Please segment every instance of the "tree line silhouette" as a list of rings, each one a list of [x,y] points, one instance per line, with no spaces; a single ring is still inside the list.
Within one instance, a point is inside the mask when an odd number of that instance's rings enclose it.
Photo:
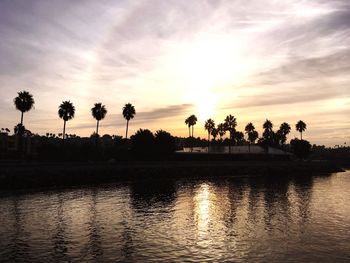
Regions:
[[[273,129],[273,123],[267,119],[263,124],[263,131],[261,139],[258,133],[255,129],[255,126],[250,122],[246,125],[244,130],[247,136],[248,147],[250,153],[250,146],[255,143],[258,138],[258,145],[267,147],[269,146],[282,148],[286,143],[287,137],[291,130],[291,127],[288,123],[284,122],[280,125],[279,129],[275,132]],[[204,127],[208,134],[207,145],[209,153],[210,145],[210,139],[212,135],[213,141],[216,141],[216,138],[219,134],[220,140],[222,143],[222,138],[228,131],[229,135],[229,153],[231,153],[231,145],[242,145],[245,141],[244,137],[244,133],[236,130],[237,125],[237,121],[235,117],[231,114],[225,117],[224,122],[217,124],[216,126],[214,120],[210,118],[205,121]],[[193,138],[193,134],[194,126],[197,122],[197,118],[195,115],[191,115],[185,120],[185,124],[189,126],[189,136]],[[295,126],[296,130],[300,133],[300,141],[304,141],[302,138],[302,134],[306,129],[306,124],[300,119]],[[192,135],[190,132],[192,126]],[[301,144],[298,141],[297,144]]]
[[[205,121],[204,128],[207,132],[207,145],[209,153],[211,142],[218,143],[223,141],[223,136],[227,133],[229,134],[227,139],[229,151],[231,154],[231,147],[235,145],[240,145],[247,144],[250,152],[251,145],[257,144],[266,148],[269,146],[283,148],[287,142],[287,137],[291,130],[291,126],[285,122],[282,123],[277,131],[273,131],[273,123],[267,119],[262,125],[263,130],[261,138],[256,130],[254,124],[250,122],[244,127],[244,133],[236,129],[237,125],[237,118],[231,114],[226,116],[223,122],[216,125],[214,120],[210,118]],[[154,136],[149,130],[144,130],[140,129],[130,138],[134,140],[135,149],[138,154],[144,153],[157,142],[156,151],[163,151],[167,152],[175,150],[173,137],[168,133],[162,130],[157,131]],[[14,127],[15,134],[20,135],[30,134],[30,131],[26,130],[23,124],[24,114],[34,108],[35,101],[32,95],[26,91],[21,91],[14,99],[15,108],[21,112],[20,122]],[[66,131],[66,123],[75,117],[75,108],[72,102],[68,100],[62,102],[58,108],[58,115],[63,121],[63,130],[62,135],[62,142],[67,138]],[[300,140],[296,139],[291,140],[290,145],[299,152],[303,152],[301,156],[307,155],[310,150],[311,146],[309,142],[303,140],[302,135],[308,126],[301,120],[296,123],[295,128],[300,134]],[[96,122],[96,130],[93,135],[99,139],[99,123],[104,119],[107,114],[106,106],[100,102],[95,104],[91,109],[91,113]],[[126,122],[125,138],[128,138],[129,121],[135,117],[136,113],[135,107],[130,103],[126,103],[122,109],[122,114]],[[194,136],[194,127],[199,119],[193,114],[184,120],[188,128],[188,138],[192,147],[195,141]],[[162,150],[160,146],[163,142],[164,146]],[[216,140],[219,135],[220,139]],[[169,146],[165,146],[168,142]],[[245,140],[245,133],[247,137]]]

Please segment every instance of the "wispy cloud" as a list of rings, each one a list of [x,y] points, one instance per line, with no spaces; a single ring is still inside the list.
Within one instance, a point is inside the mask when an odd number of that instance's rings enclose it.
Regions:
[[[346,101],[350,96],[350,3],[346,0],[329,1],[325,0],[246,1],[214,0],[199,1],[176,0],[124,1],[100,0],[69,1],[20,0],[0,1],[0,55],[1,125],[12,127],[19,117],[11,103],[17,91],[25,89],[33,93],[36,101],[36,109],[25,116],[28,128],[42,133],[48,130],[59,130],[60,121],[57,117],[57,106],[63,99],[71,99],[77,106],[77,116],[69,126],[88,136],[92,129],[90,112],[91,104],[100,100],[109,108],[109,113],[103,123],[106,132],[115,133],[115,127],[121,129],[124,124],[120,114],[123,103],[130,101],[136,106],[138,113],[133,128],[144,126],[156,127],[166,125],[169,130],[185,135],[187,131],[181,117],[214,104],[209,101],[217,98],[215,117],[222,119],[225,113],[237,111],[242,112],[242,121],[251,117],[262,118],[256,109],[264,107],[266,117],[276,115],[282,108],[307,104],[310,111],[306,116],[301,108],[295,110],[295,116],[305,116],[309,121],[309,126],[318,128],[312,131],[317,142],[331,141],[318,125],[317,114],[320,104],[324,104],[324,112],[339,112],[339,131],[348,127],[346,114],[350,106]],[[344,133],[339,132],[334,138],[342,137]]]

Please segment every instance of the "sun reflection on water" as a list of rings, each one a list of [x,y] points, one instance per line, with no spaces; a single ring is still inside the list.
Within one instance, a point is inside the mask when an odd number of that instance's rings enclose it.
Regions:
[[[210,188],[208,184],[202,184],[198,190],[194,198],[195,200],[195,214],[197,223],[198,231],[199,236],[206,236],[208,233],[208,227],[210,220],[210,210],[209,212],[210,206]]]

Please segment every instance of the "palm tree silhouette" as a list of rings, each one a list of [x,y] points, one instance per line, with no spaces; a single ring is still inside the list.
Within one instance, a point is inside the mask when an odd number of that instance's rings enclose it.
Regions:
[[[230,135],[229,152],[230,154],[231,152],[231,147],[232,141],[237,124],[236,118],[230,114],[225,119],[225,127],[228,132],[229,130]]]
[[[225,124],[223,123],[219,123],[221,124],[218,124],[217,128],[219,136],[220,136],[220,140],[222,140],[222,137],[225,135],[226,131]]]
[[[212,131],[215,127],[215,123],[214,120],[212,120],[211,118],[206,121],[204,127],[206,131],[207,129],[208,133],[208,153],[209,153],[210,137],[210,135]]]
[[[301,120],[300,119],[296,125],[296,129],[299,133],[300,131],[301,139],[302,141],[302,131],[303,133],[306,129],[306,124]]]
[[[91,109],[92,115],[97,121],[96,132],[97,137],[98,137],[99,121],[105,118],[107,111],[104,104],[103,106],[102,103],[95,103],[93,108]]]
[[[24,112],[26,112],[30,110],[34,107],[34,102],[35,104],[33,97],[30,93],[26,91],[21,91],[23,92],[18,92],[18,96],[15,98],[14,99],[14,103],[17,110],[21,111],[21,121],[20,123],[23,127],[23,116]]]
[[[286,140],[287,140],[287,136],[290,132],[291,128],[289,124],[285,122],[283,122],[280,126],[280,127],[277,133],[280,135],[280,140],[282,145],[285,144]]]
[[[249,145],[249,153],[250,151],[251,144],[254,144],[255,141],[258,137],[258,133],[259,132],[255,131],[255,128],[254,126],[251,122],[247,124],[245,128],[245,131],[248,137]]]
[[[213,137],[214,141],[215,141],[217,136],[219,133],[218,129],[214,127],[211,132],[211,134]]]
[[[189,137],[191,137],[191,131],[190,127],[191,129],[190,117],[189,117],[185,119],[185,123],[188,127],[189,131]]]
[[[272,131],[273,125],[271,121],[267,119],[266,120],[263,125],[263,129],[270,132]]]
[[[135,108],[131,103],[127,103],[123,108],[123,113],[122,111],[123,117],[127,120],[126,129],[126,140],[128,137],[128,129],[129,121],[134,118],[134,117],[136,114]]]
[[[192,137],[194,137],[194,125],[196,125],[197,121],[197,117],[195,115],[191,115],[189,118],[190,125],[192,126]]]
[[[267,119],[266,120],[263,125],[264,132],[263,133],[263,137],[266,144],[266,146],[267,146],[271,145],[274,133],[272,129],[273,127],[273,125],[271,121]]]
[[[60,105],[59,107],[58,114],[60,118],[64,120],[64,124],[62,136],[63,140],[65,139],[65,134],[66,122],[71,119],[74,118],[75,111],[75,107],[73,105],[70,101],[63,101]]]

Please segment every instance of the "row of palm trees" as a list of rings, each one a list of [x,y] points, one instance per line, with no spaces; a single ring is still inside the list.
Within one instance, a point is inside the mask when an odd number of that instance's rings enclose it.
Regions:
[[[231,145],[232,141],[240,141],[244,140],[244,134],[241,132],[236,130],[237,122],[236,118],[230,114],[225,118],[224,122],[219,124],[216,126],[214,120],[210,118],[205,121],[204,127],[208,134],[208,149],[209,149],[210,142],[211,135],[215,141],[218,134],[221,140],[223,136],[224,136],[226,132],[229,132],[229,137],[230,141],[229,148],[229,152],[231,152]],[[287,137],[291,130],[291,128],[289,124],[285,122],[281,124],[277,132],[273,132],[273,125],[270,120],[266,120],[263,125],[264,130],[262,136],[263,137],[259,139],[259,143],[267,145],[283,145],[286,143]],[[247,140],[249,143],[249,152],[250,150],[250,145],[255,143],[259,136],[258,132],[255,129],[255,127],[250,121],[245,127],[245,132],[247,136]],[[192,126],[192,138],[193,136],[193,128],[197,121],[196,115],[190,115],[185,121],[185,124],[189,127],[189,131]],[[300,136],[302,141],[302,134],[306,129],[306,124],[300,120],[295,126],[297,131],[300,132]],[[189,137],[191,137],[191,133],[189,132]]]
[[[22,92],[18,92],[18,96],[14,98],[14,103],[17,110],[21,111],[21,121],[17,128],[24,129],[23,123],[23,119],[24,113],[30,111],[34,106],[35,102],[33,96],[29,92],[25,91],[20,91]],[[63,101],[58,108],[58,114],[60,118],[64,121],[63,129],[62,138],[65,139],[66,126],[66,122],[74,118],[75,114],[75,108],[72,102],[68,101]],[[95,103],[93,108],[91,108],[91,112],[93,117],[97,120],[96,128],[96,134],[98,137],[99,122],[104,119],[107,113],[106,106],[101,103]],[[129,121],[135,117],[136,113],[135,107],[130,103],[124,105],[122,112],[123,116],[126,120],[126,133],[125,137],[128,138],[128,131]]]
[[[229,134],[230,141],[237,140],[243,140],[245,135],[241,132],[236,130],[237,122],[236,118],[231,114],[225,117],[224,122],[219,124],[216,127],[214,120],[208,119],[205,123],[204,127],[208,134],[208,144],[210,141],[210,137],[213,135],[214,141],[219,134],[221,140],[227,131]],[[288,123],[283,122],[277,132],[272,131],[273,125],[270,120],[266,120],[263,126],[264,131],[260,142],[270,143],[277,140],[279,144],[285,144],[287,135],[290,133],[291,128]],[[21,112],[21,120],[20,124],[17,128],[20,130],[24,130],[23,121],[24,113],[30,111],[34,106],[35,102],[33,97],[28,91],[18,92],[18,96],[14,100],[15,107]],[[63,101],[58,108],[58,115],[64,121],[62,137],[65,138],[66,122],[74,118],[75,114],[75,108],[72,102],[68,101]],[[92,115],[96,120],[96,134],[98,137],[99,126],[99,122],[104,119],[107,113],[106,106],[101,103],[95,103],[93,108],[91,110]],[[128,103],[123,106],[122,113],[126,121],[126,132],[125,137],[128,138],[129,121],[135,117],[136,113],[135,107],[130,103]],[[254,143],[258,139],[259,135],[252,123],[248,123],[245,128],[245,133],[247,134],[249,145]],[[194,127],[199,119],[193,114],[185,119],[185,123],[188,127],[189,131],[189,137],[194,137]],[[306,124],[300,120],[296,125],[296,130],[300,132],[300,136],[302,141],[302,134],[306,129]],[[231,143],[229,145],[229,150],[231,153]]]

